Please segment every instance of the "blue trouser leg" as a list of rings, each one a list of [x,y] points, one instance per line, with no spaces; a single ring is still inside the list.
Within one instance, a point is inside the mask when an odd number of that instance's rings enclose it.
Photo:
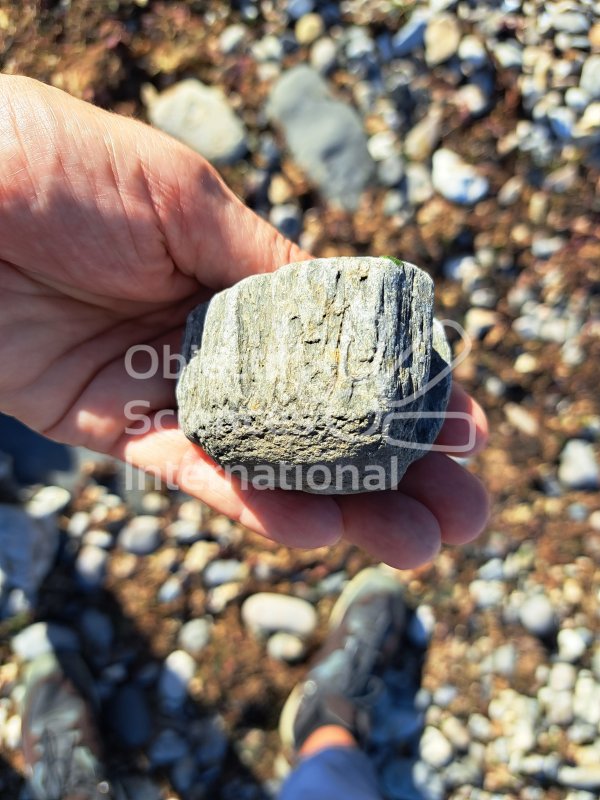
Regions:
[[[279,800],[383,800],[377,785],[376,776],[370,761],[362,751],[356,748],[343,747],[327,748],[307,758],[302,759],[286,780],[279,796]]]

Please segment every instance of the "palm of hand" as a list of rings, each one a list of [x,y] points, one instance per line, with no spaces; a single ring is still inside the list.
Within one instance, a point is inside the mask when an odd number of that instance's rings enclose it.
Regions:
[[[174,404],[173,381],[159,372],[144,381],[127,368],[126,354],[133,345],[145,344],[162,354],[164,346],[177,353],[187,311],[219,289],[253,272],[267,271],[304,255],[243,206],[202,159],[174,141],[132,121],[113,116],[27,80],[22,99],[0,123],[0,142],[11,142],[0,185],[0,357],[5,367],[0,378],[0,408],[53,438],[108,453],[160,472],[224,513],[283,543],[313,546],[334,542],[342,533],[383,560],[406,567],[432,557],[441,540],[463,542],[479,532],[487,513],[484,492],[474,478],[445,456],[432,453],[412,466],[398,491],[338,498],[310,496],[294,492],[241,490],[178,430],[174,414],[164,415]],[[472,412],[484,439],[484,418],[478,407],[459,390],[454,391],[454,407]],[[131,433],[131,403],[147,412],[149,421],[146,432]],[[442,435],[449,444],[460,434],[447,425]],[[14,135],[33,127],[38,136]],[[456,498],[470,498],[463,506]]]

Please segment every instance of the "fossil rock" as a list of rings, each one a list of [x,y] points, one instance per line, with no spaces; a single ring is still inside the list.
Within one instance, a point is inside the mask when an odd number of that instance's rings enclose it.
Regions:
[[[180,425],[187,436],[232,473],[261,487],[272,486],[330,494],[359,492],[394,487],[412,462],[425,454],[440,430],[450,390],[450,351],[441,325],[433,319],[433,282],[427,274],[413,265],[388,258],[340,257],[287,265],[273,273],[251,276],[196,308],[188,318],[183,348],[186,364],[179,377],[177,392]]]

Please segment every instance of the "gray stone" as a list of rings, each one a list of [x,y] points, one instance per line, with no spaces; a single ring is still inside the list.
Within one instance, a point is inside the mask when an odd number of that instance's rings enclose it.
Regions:
[[[427,115],[416,124],[409,132],[406,137],[404,145],[404,150],[407,157],[414,161],[424,161],[430,157],[435,148],[438,144],[441,136],[442,114],[441,108],[437,106],[432,106]]]
[[[200,528],[199,523],[194,520],[182,519],[178,519],[171,523],[166,529],[166,534],[181,544],[190,544],[201,538],[202,534]]]
[[[25,661],[31,661],[47,653],[65,651],[79,651],[79,642],[77,636],[71,629],[56,623],[37,622],[20,631],[11,641],[11,647],[16,656]]]
[[[525,599],[519,610],[519,617],[522,625],[531,633],[537,636],[544,637],[548,636],[555,631],[557,622],[555,612],[549,599],[543,594],[536,594]]]
[[[169,603],[174,601],[181,597],[183,590],[180,578],[176,575],[172,575],[163,583],[159,589],[157,596],[158,602],[163,603]]]
[[[428,66],[433,67],[446,61],[456,54],[459,46],[461,34],[459,23],[456,17],[451,14],[443,14],[432,15],[425,32],[425,57]]]
[[[427,202],[434,195],[434,189],[431,180],[431,175],[429,170],[425,165],[418,163],[411,163],[406,166],[406,176],[407,190],[409,203],[413,206],[419,206]]]
[[[144,746],[148,741],[152,728],[152,718],[145,692],[138,686],[134,684],[127,684],[118,688],[109,706],[109,713],[107,717],[121,744],[127,747],[135,748]]]
[[[583,67],[580,82],[580,87],[590,95],[593,99],[600,99],[600,55],[591,55],[586,60]]]
[[[269,117],[281,127],[293,158],[320,190],[327,199],[352,211],[358,204],[361,194],[374,175],[374,164],[368,152],[366,138],[360,119],[351,107],[337,100],[332,96],[326,83],[316,71],[304,64],[289,70],[278,80],[271,93],[267,110]]]
[[[84,609],[80,617],[79,626],[83,640],[94,654],[108,652],[112,644],[114,636],[114,628],[110,617],[106,614],[94,608],[89,607]]]
[[[60,513],[66,508],[71,499],[71,494],[65,487],[50,485],[42,488],[36,492],[27,504],[26,510],[36,518],[41,518]]]
[[[417,607],[408,624],[407,634],[411,642],[418,647],[423,648],[427,647],[431,639],[435,625],[435,616],[432,606],[427,604],[422,604]]]
[[[123,787],[127,800],[160,800],[163,796],[161,788],[149,778],[141,775],[130,775],[121,779],[121,783]]]
[[[560,630],[557,637],[558,651],[558,657],[563,661],[573,663],[579,660],[585,653],[592,638],[590,631],[583,628],[565,628]]]
[[[178,644],[181,649],[193,656],[199,655],[206,646],[210,640],[212,625],[210,620],[200,618],[191,620],[183,625],[179,632],[178,639]]]
[[[147,107],[148,116],[152,124],[183,142],[213,163],[222,164],[234,162],[243,156],[246,151],[246,132],[243,124],[230,107],[227,99],[221,89],[207,86],[195,79],[188,79],[180,82],[159,94],[154,89],[147,89],[144,97]]]
[[[334,68],[337,60],[337,45],[335,41],[328,37],[324,37],[315,42],[311,48],[310,55],[310,62],[313,68],[322,74],[326,74]]]
[[[40,520],[33,517],[19,506],[0,504],[0,606],[8,594],[15,589],[21,590],[28,602],[35,604],[37,591],[52,566],[55,559],[59,542],[59,530],[52,519]]]
[[[560,12],[552,14],[552,27],[557,31],[561,31],[573,34],[584,33],[588,31],[590,23],[585,14],[572,11],[561,10]]]
[[[428,765],[436,769],[446,766],[451,760],[453,756],[453,750],[452,746],[446,737],[436,728],[428,725],[425,729],[421,738],[419,750],[421,758]]]
[[[183,736],[175,730],[169,729],[163,729],[152,743],[149,749],[149,757],[153,766],[162,766],[173,763],[179,759],[185,757],[189,752],[188,744]]]
[[[146,555],[155,551],[160,544],[161,539],[160,532],[160,522],[156,517],[148,515],[142,515],[134,518],[124,527],[119,536],[119,544],[124,550],[137,555]]]
[[[441,325],[432,319],[433,285],[428,275],[412,265],[387,258],[341,258],[290,264],[271,274],[250,276],[196,309],[188,319],[183,350],[187,363],[178,381],[179,422],[186,436],[203,447],[219,464],[262,487],[278,486],[328,494],[375,490],[395,486],[409,464],[426,453],[441,427],[451,384],[448,366],[450,351]]]
[[[232,24],[223,30],[219,37],[219,44],[222,54],[229,55],[239,50],[245,39],[248,30],[246,26],[242,24]]]
[[[316,628],[317,616],[314,607],[304,599],[280,594],[263,592],[252,595],[244,603],[241,610],[242,618],[246,626],[253,632],[260,635],[267,635],[281,631],[296,635],[301,638],[305,638],[311,635]]]
[[[161,672],[158,685],[158,694],[162,708],[169,711],[177,711],[182,707],[187,697],[187,691],[189,683],[193,677],[196,669],[196,663],[190,655],[181,649],[171,653],[164,662]]]
[[[424,43],[424,37],[427,24],[427,20],[423,14],[419,15],[415,13],[409,21],[393,36],[392,43],[392,47],[394,55],[399,58],[409,55],[416,49],[422,47]]]
[[[597,490],[600,486],[600,473],[593,446],[589,442],[579,439],[569,440],[561,453],[558,474],[559,479],[564,486],[572,490]]]
[[[249,575],[249,569],[248,565],[235,559],[217,559],[208,564],[203,573],[203,582],[210,588],[227,583],[244,580]]]
[[[286,7],[287,13],[292,20],[296,20],[312,11],[314,7],[314,0],[287,0]]]
[[[281,631],[271,636],[267,643],[267,651],[270,657],[280,661],[291,663],[301,660],[304,657],[306,650],[304,643],[300,638],[292,634]]]
[[[75,571],[79,584],[84,588],[90,590],[99,589],[102,585],[105,577],[108,558],[108,553],[104,549],[91,545],[85,545],[80,551],[75,563]]]
[[[296,240],[302,231],[302,213],[300,208],[293,203],[284,203],[286,204],[277,205],[272,208],[269,215],[269,220],[273,226],[279,230],[288,239]]]
[[[114,543],[112,534],[107,531],[98,529],[94,529],[85,533],[83,537],[83,545],[98,548],[105,550],[110,550]]]
[[[450,201],[462,205],[472,205],[485,197],[489,190],[489,183],[486,178],[480,175],[475,168],[464,162],[457,154],[450,150],[443,148],[434,153],[432,163],[432,182],[435,189],[444,197]]]
[[[404,162],[399,155],[392,155],[379,163],[377,167],[377,175],[379,183],[385,186],[390,187],[397,186],[403,178],[405,173],[405,167]]]
[[[563,766],[559,768],[557,778],[558,781],[561,785],[573,788],[585,790],[596,790],[600,789],[600,764],[589,764],[591,765],[573,767],[569,766]]]

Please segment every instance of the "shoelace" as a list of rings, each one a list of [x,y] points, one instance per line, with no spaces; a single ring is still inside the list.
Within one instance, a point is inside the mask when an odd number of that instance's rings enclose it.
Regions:
[[[109,783],[104,780],[98,781],[87,770],[82,770],[75,756],[77,751],[83,749],[79,746],[75,745],[66,749],[62,748],[64,754],[61,755],[56,734],[51,730],[47,729],[41,734],[40,743],[47,756],[44,760],[47,771],[42,782],[44,790],[52,793],[56,800],[62,800],[70,794],[77,792],[83,792],[95,800],[101,797],[107,800],[112,800],[112,795]]]

